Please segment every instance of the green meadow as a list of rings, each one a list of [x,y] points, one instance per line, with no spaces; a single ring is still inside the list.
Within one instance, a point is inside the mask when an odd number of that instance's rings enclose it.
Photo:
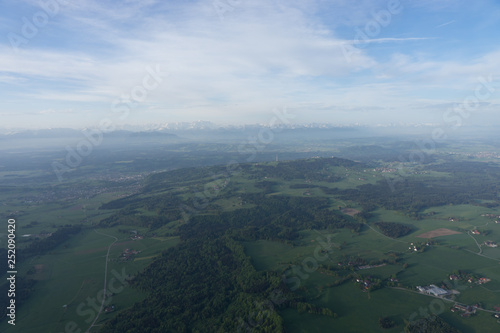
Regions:
[[[64,332],[68,323],[73,323],[84,331],[88,329],[101,304],[106,262],[106,255],[111,244],[114,243],[109,253],[107,272],[107,289],[115,291],[113,295],[108,295],[108,299],[105,304],[115,306],[116,312],[100,314],[98,323],[106,320],[144,298],[139,291],[129,286],[127,280],[142,270],[163,250],[178,243],[178,239],[174,237],[167,239],[158,239],[146,238],[134,241],[130,239],[130,234],[125,234],[116,228],[96,229],[86,229],[46,255],[34,257],[21,266],[24,273],[30,268],[34,267],[36,271],[33,277],[37,281],[33,293],[25,304],[20,308],[17,328],[25,332]],[[119,259],[126,248],[141,251],[135,257],[127,261],[123,261]],[[0,330],[6,329],[8,325],[4,322],[0,325]],[[117,242],[110,236],[117,237]]]

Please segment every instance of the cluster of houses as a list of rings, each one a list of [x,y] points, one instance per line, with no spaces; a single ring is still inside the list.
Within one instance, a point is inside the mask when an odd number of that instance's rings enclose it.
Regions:
[[[410,245],[409,250],[417,251],[420,249],[415,245],[413,244],[415,243],[411,243],[411,247]]]
[[[481,308],[479,304],[470,305],[472,306],[466,305],[462,305],[457,303],[450,309],[452,312],[461,311],[464,313],[461,313],[461,317],[469,317],[477,313],[477,308]]]
[[[136,240],[140,240],[143,239],[143,236],[136,234],[130,237],[130,239],[134,241]]]
[[[478,284],[483,284],[491,281],[491,279],[483,277],[482,277],[475,281]],[[468,282],[471,283],[472,283],[472,280],[471,282],[469,278]]]
[[[496,242],[491,241],[487,240],[489,241],[485,241],[484,245],[485,245],[489,247],[495,248],[498,247],[498,244],[494,243]]]
[[[491,279],[484,277],[480,277],[480,278],[471,274],[464,275],[460,275],[453,274],[449,275],[449,277],[450,280],[463,280],[468,282],[469,283],[483,284],[491,281]]]
[[[380,167],[378,168],[373,169],[374,173],[375,172],[390,173],[395,172],[398,170],[394,168],[390,168]],[[366,170],[365,171],[366,173]]]
[[[481,216],[486,217],[496,218],[500,218],[500,215],[492,214],[486,213],[488,214],[481,214]]]
[[[356,282],[360,284],[360,286],[363,291],[368,291],[373,289],[379,285],[381,283],[373,281],[373,277],[369,276],[365,278],[358,278],[357,277]]]
[[[140,251],[129,249],[128,248],[124,250],[121,255],[120,260],[127,261],[133,258],[136,254],[140,253]]]
[[[417,244],[411,243],[410,244],[409,250],[415,252],[419,252],[417,251],[423,252],[425,250],[424,245],[426,246],[430,246],[431,244],[430,242],[426,242],[426,243]]]

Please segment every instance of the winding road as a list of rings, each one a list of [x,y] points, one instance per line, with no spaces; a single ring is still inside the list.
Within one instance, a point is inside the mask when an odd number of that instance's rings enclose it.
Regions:
[[[467,233],[475,242],[479,249],[479,252],[477,254],[481,255],[482,253],[482,248],[481,246],[477,241],[472,235],[469,230]]]

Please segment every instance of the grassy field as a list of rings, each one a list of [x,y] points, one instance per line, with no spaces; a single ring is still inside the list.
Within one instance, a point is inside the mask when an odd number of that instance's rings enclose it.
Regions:
[[[397,274],[400,284],[410,288],[419,285],[438,284],[447,283],[447,287],[458,290],[461,294],[456,297],[456,301],[468,304],[480,303],[486,309],[492,310],[494,306],[500,305],[500,272],[498,268],[498,261],[480,256],[467,250],[469,243],[473,244],[473,240],[466,234],[437,237],[440,245],[431,246],[422,253],[414,253],[408,250],[407,245],[416,239],[414,234],[396,240],[390,239],[366,227],[359,235],[346,230],[336,231],[330,234],[332,242],[341,245],[341,249],[332,246],[328,260],[320,263],[328,265],[336,263],[344,255],[359,256],[366,259],[386,259],[388,251],[404,252],[404,262],[408,264],[407,269],[397,264],[363,270],[357,270],[356,273],[386,280],[393,274]],[[473,328],[480,323],[485,332],[495,332],[499,329],[496,320],[488,313],[481,313],[475,317],[465,319],[449,310],[452,304],[410,291],[386,288],[367,293],[363,292],[350,281],[335,287],[328,286],[337,279],[325,274],[320,269],[301,277],[299,293],[317,305],[328,308],[339,315],[338,319],[304,313],[298,314],[296,310],[285,310],[281,312],[286,324],[287,332],[322,332],[327,331],[352,332],[401,332],[404,321],[423,308],[440,309],[438,314],[464,332],[476,332]],[[260,270],[283,270],[288,263],[300,266],[304,259],[313,257],[318,237],[325,237],[325,231],[304,231],[299,246],[294,247],[279,242],[265,241],[245,242],[246,253],[251,257],[256,268]],[[385,221],[399,222],[417,225],[419,232],[448,226],[451,222],[439,219],[422,221],[415,221],[394,212],[386,211],[378,211]],[[492,281],[482,286],[463,283],[450,284],[447,276],[459,268],[489,277]],[[394,320],[398,326],[389,330],[378,329],[378,318],[387,316]],[[462,244],[462,249],[453,248],[452,244]]]
[[[63,332],[67,323],[73,322],[84,331],[88,328],[99,308],[102,300],[102,292],[104,284],[105,261],[108,248],[115,240],[113,236],[119,239],[111,248],[108,261],[107,289],[115,292],[106,303],[115,305],[117,312],[107,314],[103,313],[99,316],[100,321],[113,316],[119,311],[131,306],[137,301],[143,299],[140,292],[130,287],[124,278],[135,275],[145,267],[164,249],[175,245],[178,241],[176,237],[161,240],[148,238],[135,241],[130,240],[129,235],[118,231],[118,227],[96,231],[89,229],[72,238],[70,242],[59,247],[47,255],[33,258],[21,267],[25,271],[32,267],[37,267],[37,272],[34,276],[37,281],[34,292],[27,302],[20,307],[17,329],[23,332]],[[143,260],[131,260],[122,262],[118,259],[126,248],[140,251],[136,258],[147,258]],[[4,321],[0,326],[0,331],[7,331],[7,325]]]

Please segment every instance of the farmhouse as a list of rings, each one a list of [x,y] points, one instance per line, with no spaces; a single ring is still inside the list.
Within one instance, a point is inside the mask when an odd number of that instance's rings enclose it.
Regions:
[[[491,279],[483,277],[481,278],[475,283],[479,284],[483,284],[491,281]]]
[[[135,235],[130,237],[130,239],[136,241],[134,240],[139,240],[143,239],[143,236],[137,234]]]
[[[109,313],[114,311],[115,310],[115,306],[114,305],[110,305],[112,306],[109,306],[104,309],[105,313]]]
[[[472,231],[472,234],[476,235],[480,235],[480,231],[479,231],[476,229]]]
[[[130,260],[137,254],[141,252],[136,250],[126,248],[122,253],[120,259],[121,260],[125,261]]]
[[[484,244],[489,247],[496,248],[494,247],[498,247],[498,246],[495,242],[491,241],[486,241]]]
[[[471,306],[467,305],[463,305],[456,303],[450,310],[453,312],[457,311],[461,311],[464,312],[460,315],[463,317],[469,317],[477,313],[477,308],[480,308],[479,304],[475,304]]]

